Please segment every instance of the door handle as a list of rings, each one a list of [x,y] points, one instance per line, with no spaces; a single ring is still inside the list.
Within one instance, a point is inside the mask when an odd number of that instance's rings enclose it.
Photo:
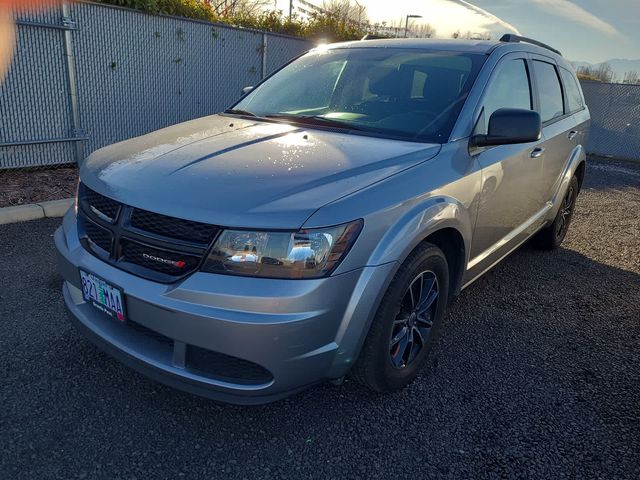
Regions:
[[[570,140],[574,138],[575,138],[578,133],[577,131],[573,130],[569,132],[567,136]]]
[[[530,156],[532,158],[537,158],[541,157],[544,153],[545,149],[542,147],[536,147],[531,151]]]

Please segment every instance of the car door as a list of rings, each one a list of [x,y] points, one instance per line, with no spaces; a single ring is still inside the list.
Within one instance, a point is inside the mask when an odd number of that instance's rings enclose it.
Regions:
[[[482,188],[468,266],[468,278],[474,277],[500,259],[529,235],[531,221],[539,215],[543,204],[542,173],[543,155],[539,154],[542,140],[534,142],[487,147],[471,150],[470,154],[476,157],[482,171]],[[494,111],[500,108],[510,108],[535,109],[530,68],[526,53],[513,53],[504,57],[494,69],[477,109],[477,120],[473,134],[487,134],[488,119]]]
[[[537,109],[540,114],[542,123],[542,133],[544,141],[540,147],[543,151],[542,160],[542,179],[544,186],[544,201],[551,201],[558,190],[564,170],[576,145],[576,138],[579,132],[576,128],[575,121],[567,104],[567,100],[563,92],[559,68],[553,59],[540,55],[532,55],[531,62],[534,78],[535,92],[537,96]]]

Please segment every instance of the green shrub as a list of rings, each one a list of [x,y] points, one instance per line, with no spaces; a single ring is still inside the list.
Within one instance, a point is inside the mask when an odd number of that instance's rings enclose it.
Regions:
[[[271,11],[266,11],[256,14],[243,13],[229,16],[218,16],[210,5],[202,1],[196,0],[98,0],[102,3],[115,5],[157,14],[163,14],[204,20],[236,26],[308,38],[314,40],[337,41],[354,40],[360,38],[367,33],[366,29],[348,22],[333,14],[313,14],[309,20],[303,20],[296,17],[290,18],[281,12]]]
[[[305,25],[304,36],[313,40],[324,40],[328,42],[340,41],[357,40],[361,38],[368,32],[360,26],[351,23],[335,15],[327,14],[313,14],[309,22]]]
[[[158,11],[157,13],[161,13],[170,15],[206,20],[215,20],[215,15],[210,6],[197,0],[156,0]],[[146,2],[153,1],[151,0],[146,0]]]
[[[164,14],[212,21],[215,19],[215,15],[211,7],[204,3],[197,0],[97,0],[101,3],[110,4],[157,14]]]

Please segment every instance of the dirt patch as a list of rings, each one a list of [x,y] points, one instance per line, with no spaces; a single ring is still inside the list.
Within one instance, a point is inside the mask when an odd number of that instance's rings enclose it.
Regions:
[[[78,167],[65,167],[56,169],[36,170],[18,170],[0,171],[0,207],[14,206],[53,200],[57,200],[74,196],[78,178]]]

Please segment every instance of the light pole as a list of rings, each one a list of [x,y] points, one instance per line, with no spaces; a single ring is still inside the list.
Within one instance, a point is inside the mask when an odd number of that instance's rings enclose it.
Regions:
[[[358,26],[360,26],[362,22],[362,14],[365,7],[360,5],[358,1],[359,0],[354,0],[356,5],[358,8]]]
[[[404,36],[406,39],[408,32],[408,22],[410,18],[422,18],[422,16],[420,15],[406,15],[405,25]]]

